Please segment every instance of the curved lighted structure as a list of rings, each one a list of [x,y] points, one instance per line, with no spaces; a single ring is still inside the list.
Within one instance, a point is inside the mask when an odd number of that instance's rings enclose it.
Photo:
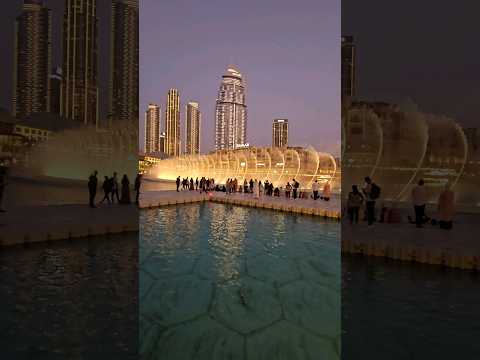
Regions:
[[[467,140],[463,130],[454,120],[446,117],[414,112],[406,112],[393,107],[373,110],[367,107],[359,107],[345,111],[342,117],[342,189],[346,196],[354,183],[363,187],[365,176],[369,176],[382,187],[382,199],[396,201],[410,201],[412,188],[421,178],[425,181],[429,202],[436,202],[447,181],[454,188],[459,202],[475,205],[480,201],[478,193],[468,195],[464,173],[469,159]]]
[[[149,177],[164,180],[174,180],[179,176],[183,178],[199,178],[203,177],[215,179],[216,183],[224,184],[228,178],[237,179],[239,184],[243,184],[244,180],[256,179],[263,182],[268,181],[279,187],[285,187],[286,183],[295,178],[303,189],[310,189],[315,179],[321,184],[328,182],[332,183],[332,188],[336,187],[332,182],[336,179],[337,165],[331,154],[318,152],[311,147],[307,148],[292,147],[286,148],[273,148],[259,147],[225,151],[219,151],[206,155],[188,155],[160,161],[150,172]]]

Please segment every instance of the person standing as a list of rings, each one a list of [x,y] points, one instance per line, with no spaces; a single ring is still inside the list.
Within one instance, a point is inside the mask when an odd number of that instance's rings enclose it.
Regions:
[[[347,209],[350,221],[351,224],[358,223],[359,214],[359,210],[361,206],[363,203],[364,198],[360,192],[359,191],[357,185],[352,185],[352,191],[349,193],[348,198],[347,205]]]
[[[372,181],[370,177],[365,177],[365,185],[363,189],[363,192],[366,198],[367,221],[369,226],[373,225],[375,218],[375,208],[376,200],[379,198],[381,190],[379,186]]]
[[[324,186],[323,190],[322,197],[324,201],[328,201],[330,200],[331,192],[331,187],[329,182],[327,181]]]
[[[455,212],[455,195],[453,191],[450,187],[451,187],[450,183],[447,183],[444,189],[440,195],[438,202],[438,206],[439,220],[440,228],[447,230],[452,229],[453,223],[453,219]]]
[[[88,183],[89,195],[89,206],[92,208],[96,208],[95,203],[94,203],[97,190],[98,181],[97,176],[98,172],[96,170],[90,175]]]
[[[198,191],[199,183],[198,177],[196,177],[195,184],[195,190]]]
[[[102,188],[104,192],[104,197],[100,202],[100,204],[104,204],[103,203],[106,199],[109,205],[111,202],[110,198],[111,186],[111,180],[107,177],[109,176],[105,176],[104,179],[102,186]]]
[[[412,201],[414,206],[415,216],[415,223],[417,228],[423,227],[423,223],[424,219],[426,202],[426,191],[424,185],[424,180],[420,179],[417,184],[412,190]]]
[[[293,199],[297,199],[297,195],[299,184],[295,179],[292,179],[293,187]]]
[[[316,200],[317,200],[318,196],[319,188],[318,180],[316,179],[312,184],[313,199]]]
[[[178,176],[176,180],[176,191],[179,192],[180,180],[180,176]]]
[[[291,183],[287,182],[285,190],[285,194],[287,199],[290,199],[291,195],[290,196],[292,189]]]
[[[119,185],[118,181],[117,174],[115,171],[113,174],[112,180],[112,184],[111,199],[113,204],[114,202],[114,198],[116,197],[118,203],[120,202],[119,191]]]
[[[259,197],[260,189],[259,184],[257,180],[255,180],[253,186],[254,196],[257,200]]]
[[[134,187],[136,194],[135,204],[138,205],[139,205],[139,198],[141,183],[141,175],[139,172],[136,177]]]
[[[129,187],[130,183],[128,178],[126,174],[124,174],[124,175],[121,182],[122,186],[121,196],[120,203],[123,204],[129,204],[131,203],[130,196],[130,189]]]

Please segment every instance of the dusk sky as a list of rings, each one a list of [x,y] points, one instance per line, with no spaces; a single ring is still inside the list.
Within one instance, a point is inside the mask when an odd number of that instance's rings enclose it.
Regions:
[[[464,127],[478,127],[480,116],[480,78],[478,68],[480,61],[480,48],[478,44],[480,25],[478,18],[480,11],[480,2],[463,0],[455,3],[430,0],[405,0],[400,2],[379,0],[342,0],[342,31],[344,35],[354,35],[357,48],[357,97],[367,100],[383,100],[400,104],[410,98],[422,111],[453,117]]]
[[[141,0],[140,8],[140,134],[144,135],[144,112],[149,102],[158,103],[165,112],[166,94],[169,88],[178,88],[181,96],[182,146],[184,135],[184,106],[189,101],[198,101],[202,112],[201,141],[201,152],[207,152],[214,149],[214,117],[215,103],[222,75],[230,63],[234,64],[243,74],[247,84],[248,127],[247,140],[251,145],[271,146],[271,123],[274,118],[288,118],[290,123],[289,144],[301,146],[312,145],[318,150],[338,152],[340,141],[340,2],[336,0],[274,0],[252,1],[211,0],[207,1],[183,0],[173,1]]]

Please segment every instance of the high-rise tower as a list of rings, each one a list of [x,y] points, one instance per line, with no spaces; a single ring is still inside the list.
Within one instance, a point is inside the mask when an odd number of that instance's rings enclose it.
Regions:
[[[146,154],[161,151],[164,149],[160,149],[160,117],[161,111],[159,106],[155,104],[150,103],[145,113],[145,150]]]
[[[34,113],[50,111],[50,83],[49,79],[51,64],[51,11],[44,6],[43,0],[24,0],[22,8],[22,12],[17,18],[15,23],[14,60],[14,68],[13,73],[14,77],[13,86],[12,112],[14,116],[21,118]]]
[[[343,36],[341,40],[341,95],[342,99],[350,98],[355,96],[356,74],[356,69],[355,65],[356,61],[356,51],[353,36]]]
[[[109,98],[109,121],[124,120],[131,121],[137,124],[138,120],[139,82],[138,72],[139,70],[139,34],[138,30],[139,22],[139,4],[138,0],[112,0],[111,25],[111,48]]]
[[[167,96],[166,112],[165,121],[165,153],[170,156],[180,156],[180,97],[178,89],[169,89]]]
[[[61,113],[64,117],[90,125],[98,126],[98,89],[97,85],[98,67],[98,57],[97,40],[98,36],[97,23],[97,0],[65,0],[65,7],[63,31],[63,72],[62,95]]]
[[[192,155],[200,153],[200,133],[201,113],[199,109],[199,104],[196,102],[189,102],[186,106],[185,113],[186,121],[185,130],[186,128],[185,143],[185,153]]]
[[[247,145],[247,108],[245,100],[245,84],[241,74],[234,66],[229,66],[225,74],[223,75],[216,103],[215,120],[215,149],[218,150],[239,148]]]
[[[288,119],[275,119],[273,120],[272,129],[272,147],[284,147],[288,146]]]

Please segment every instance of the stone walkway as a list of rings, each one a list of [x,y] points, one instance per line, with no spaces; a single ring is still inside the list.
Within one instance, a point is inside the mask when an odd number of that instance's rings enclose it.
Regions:
[[[97,208],[92,209],[86,205],[77,205],[28,206],[14,208],[4,213],[0,213],[0,246],[6,246],[18,244],[74,238],[134,231],[138,231],[138,208],[134,205],[101,205]]]
[[[364,222],[353,226],[345,219],[342,224],[342,253],[361,254],[371,256],[379,256],[409,262],[418,262],[470,270],[480,270],[480,242],[479,238],[480,226],[477,215],[459,214],[456,219],[453,229],[449,231],[441,229],[437,226],[427,225],[420,229],[416,228],[414,224],[406,223],[375,223],[372,227],[368,227]]]
[[[140,201],[140,208],[150,208],[171,205],[207,201],[212,201],[222,203],[227,203],[242,206],[271,209],[279,211],[292,212],[338,219],[340,218],[340,198],[334,197],[328,202],[322,200],[304,199],[287,199],[284,197],[262,196],[258,199],[255,199],[252,194],[248,194],[236,193],[227,195],[221,192],[200,193],[196,191],[146,191],[141,194]]]

